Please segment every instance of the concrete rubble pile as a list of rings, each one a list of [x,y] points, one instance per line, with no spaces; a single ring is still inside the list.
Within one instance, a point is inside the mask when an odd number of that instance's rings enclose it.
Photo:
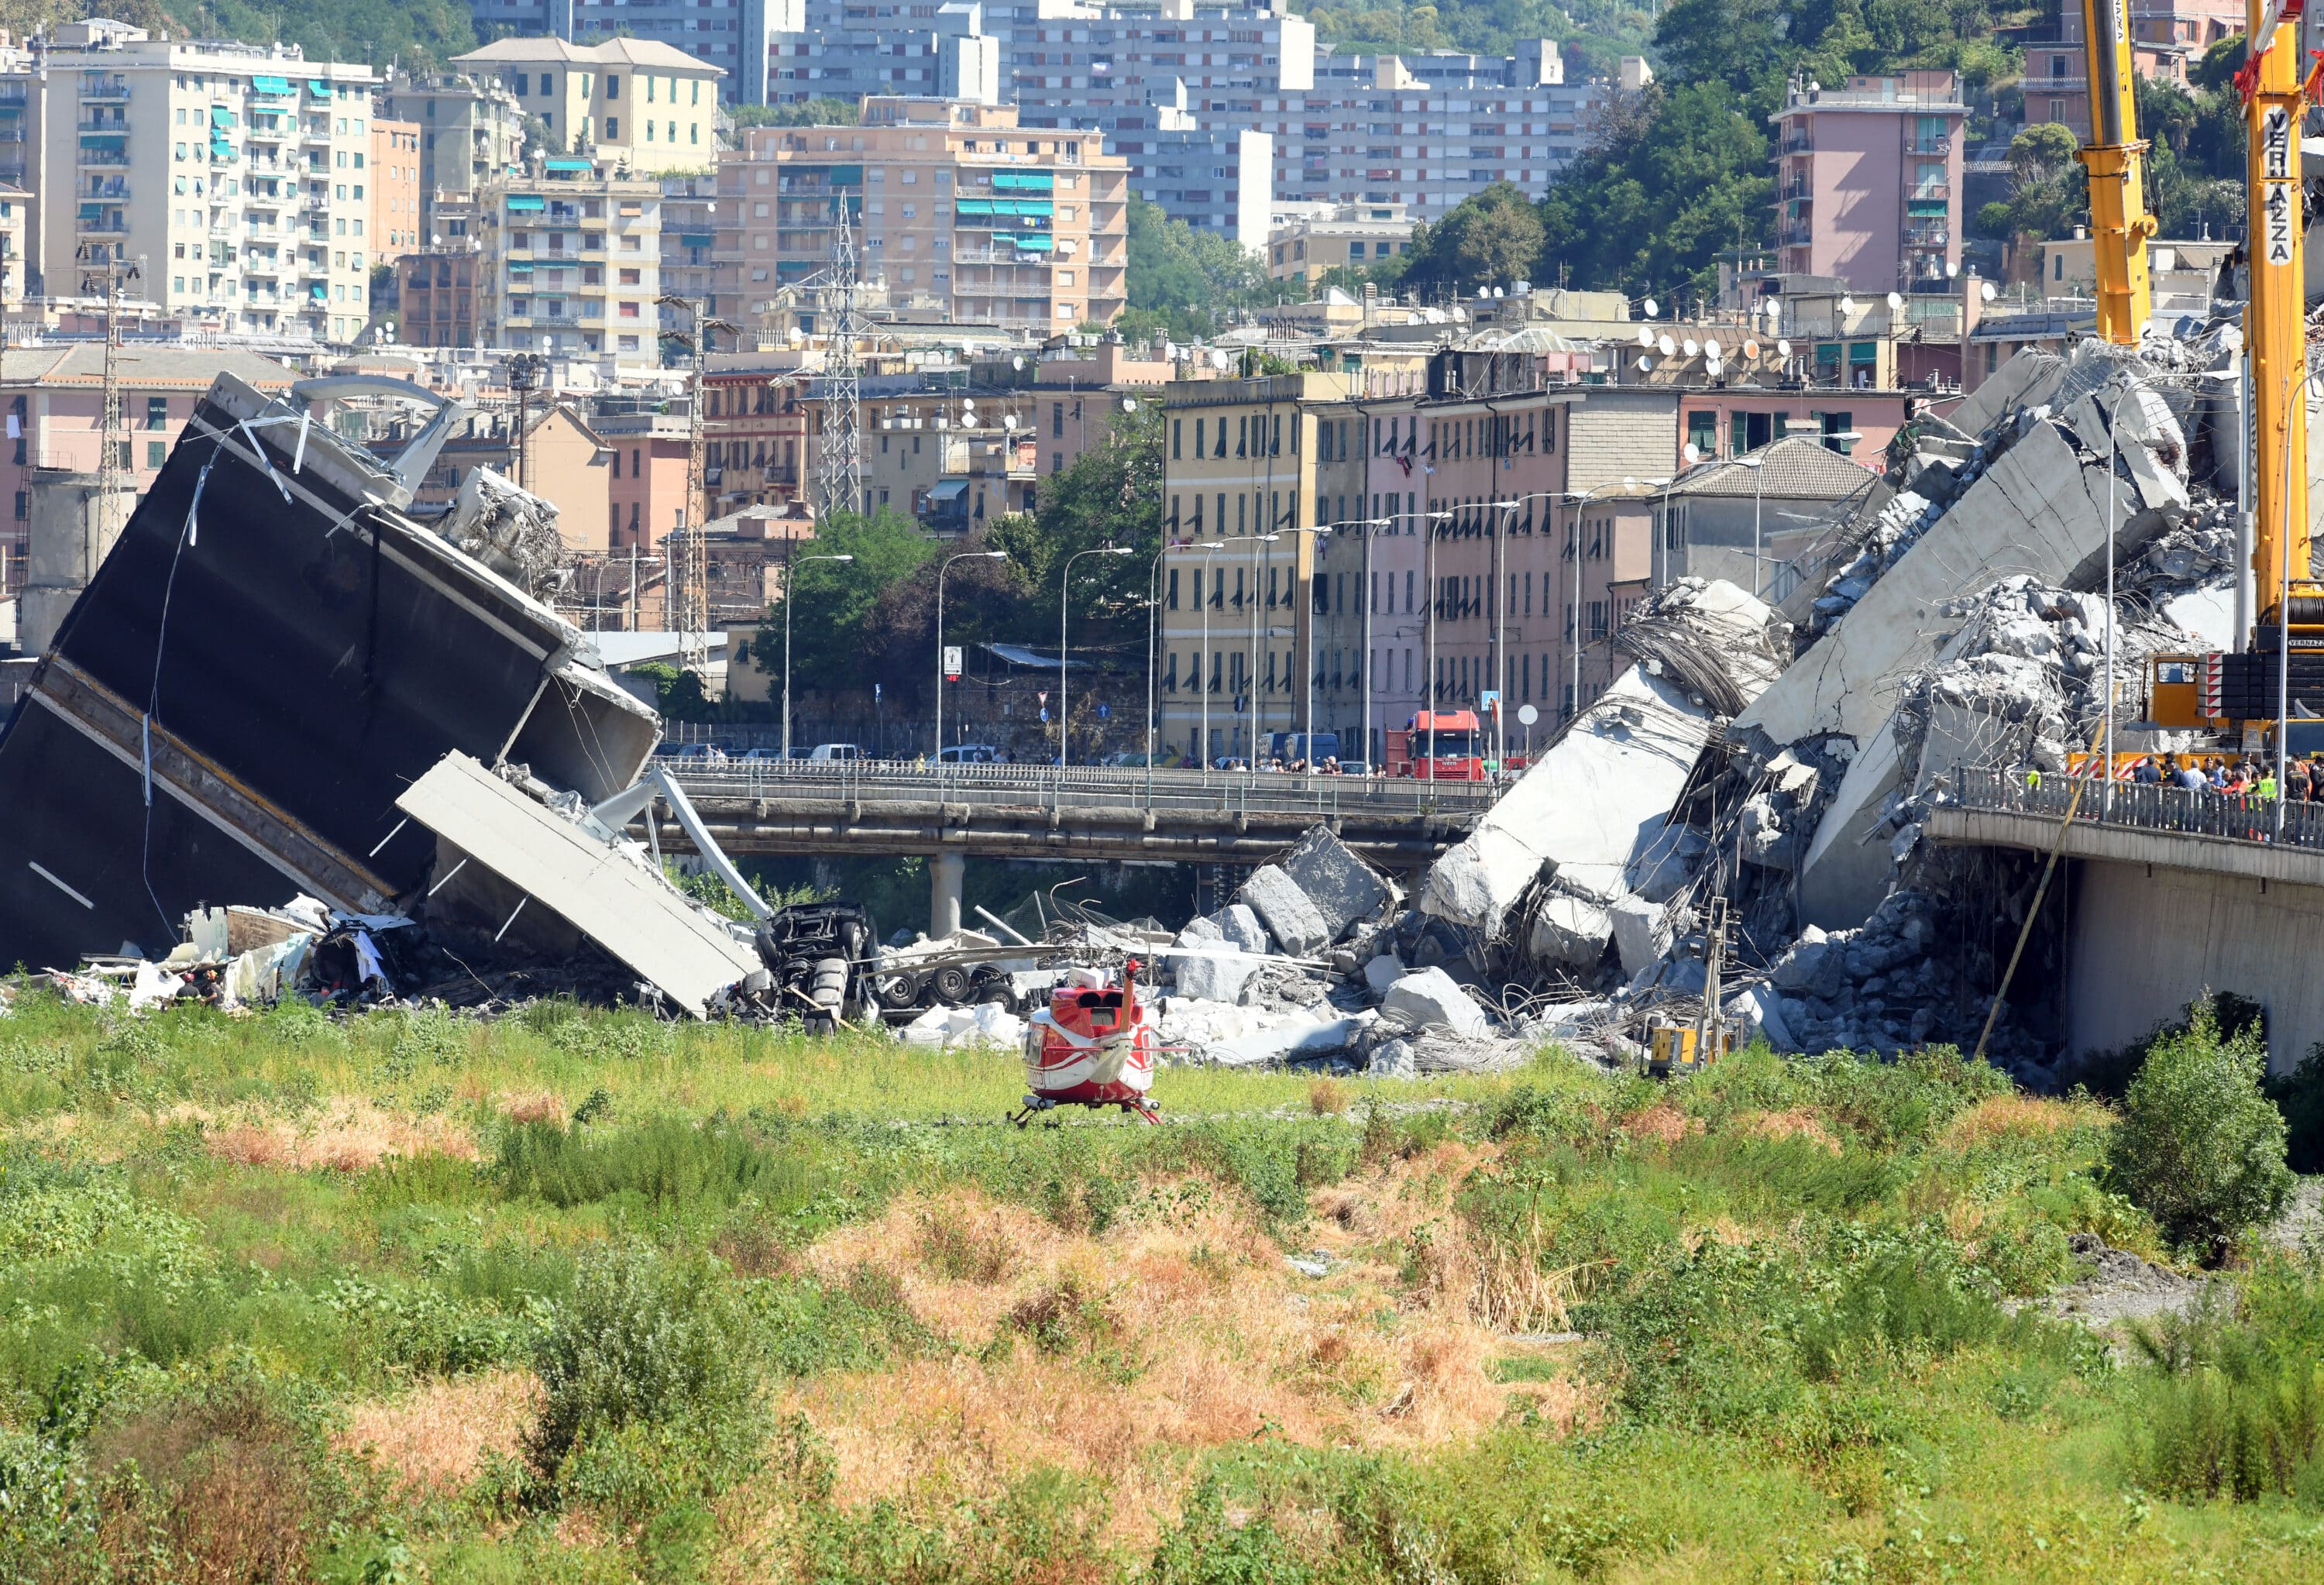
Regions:
[[[2129,351],[2085,343],[2065,356],[2024,351],[1951,412],[1917,424],[1890,483],[1779,612],[1725,585],[1674,585],[1623,639],[1636,664],[1550,746],[1465,841],[1433,867],[1419,903],[1490,981],[1530,991],[1530,1026],[1614,1062],[1633,1056],[1647,1013],[1683,1017],[1702,1005],[1704,904],[1723,894],[1732,910],[1722,1014],[1784,1050],[1901,1049],[1932,1040],[1973,1045],[2032,888],[2024,857],[1924,843],[1922,817],[1962,770],[2057,771],[2099,734],[2108,630],[2118,678],[2135,677],[2150,652],[2220,648],[2232,641],[2234,396],[2230,331]],[[2045,1073],[2042,1044],[2006,1009],[1991,1053],[2035,1080]],[[2130,733],[2117,721],[2118,747],[2168,749],[2166,734]],[[1673,634],[1709,640],[1683,647],[1710,674],[1692,674],[1669,647]],[[2118,607],[2104,601],[2111,530]]]

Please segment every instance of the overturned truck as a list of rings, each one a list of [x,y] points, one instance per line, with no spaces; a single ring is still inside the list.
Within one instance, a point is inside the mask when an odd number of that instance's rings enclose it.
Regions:
[[[189,913],[208,904],[282,905],[305,895],[351,916],[425,908],[481,945],[570,952],[587,940],[639,981],[700,1014],[715,994],[758,968],[747,937],[681,898],[621,831],[646,803],[633,794],[659,733],[659,718],[607,677],[586,635],[537,597],[561,577],[551,509],[512,487],[469,490],[432,521],[412,511],[412,496],[459,409],[401,381],[307,381],[279,400],[221,375],[62,627],[0,741],[0,798],[13,814],[0,835],[0,961],[68,968],[86,954],[165,954]],[[311,417],[307,404],[363,389],[408,396],[439,410],[392,465],[339,439]]]

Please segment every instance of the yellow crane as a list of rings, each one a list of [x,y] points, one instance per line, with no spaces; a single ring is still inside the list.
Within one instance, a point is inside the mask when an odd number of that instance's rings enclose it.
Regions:
[[[2082,0],[2092,135],[2079,154],[2088,171],[2098,290],[2098,332],[2103,339],[2117,345],[2136,346],[2152,309],[2146,242],[2157,226],[2144,197],[2144,156],[2150,144],[2137,137],[2134,65],[2126,0]]]
[[[2273,651],[2287,631],[2307,627],[2320,640],[2319,586],[2310,576],[2307,455],[2307,373],[2300,127],[2306,97],[2300,45],[2301,6],[2297,0],[2247,0],[2248,59],[2237,79],[2246,102],[2249,292],[2246,318],[2246,340],[2251,372],[2253,539],[2257,631],[2250,637],[2253,649]]]

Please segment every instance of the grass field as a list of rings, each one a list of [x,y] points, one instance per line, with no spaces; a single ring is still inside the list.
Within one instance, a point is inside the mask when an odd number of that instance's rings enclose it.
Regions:
[[[1895,1064],[1746,1055],[1678,1084],[1604,1078],[1553,1051],[1515,1075],[1401,1085],[1166,1069],[1159,1129],[1093,1117],[1020,1132],[997,1124],[1019,1092],[1015,1061],[543,1007],[492,1027],[432,1015],[113,1018],[22,987],[0,1039],[0,1571],[7,1580],[2312,1580],[2324,1574],[2324,1279],[2301,1256],[2243,1253],[2210,1310],[2144,1338],[2107,1340],[2017,1303],[2075,1275],[2069,1232],[2168,1258],[2153,1225],[2095,1176],[2113,1115],[2094,1102],[2033,1100],[1946,1052]]]

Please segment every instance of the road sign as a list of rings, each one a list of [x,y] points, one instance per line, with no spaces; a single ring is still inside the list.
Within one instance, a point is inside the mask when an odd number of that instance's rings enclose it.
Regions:
[[[962,674],[964,655],[963,648],[956,646],[945,646],[943,652],[943,669],[946,681],[958,681]]]
[[[1101,703],[1096,708],[1096,714],[1100,720],[1105,720],[1110,718],[1110,705]]]
[[[1480,693],[1480,705],[1485,712],[1499,714],[1500,703],[1500,694],[1496,690],[1485,690]]]
[[[1046,706],[1047,694],[1046,690],[1037,692],[1037,698],[1039,705]]]
[[[1039,718],[1045,724],[1050,718],[1045,705],[1039,710]]]
[[[1539,717],[1539,714],[1536,706],[1530,704],[1526,704],[1520,706],[1517,712],[1517,719],[1522,725],[1529,727],[1536,723]]]

